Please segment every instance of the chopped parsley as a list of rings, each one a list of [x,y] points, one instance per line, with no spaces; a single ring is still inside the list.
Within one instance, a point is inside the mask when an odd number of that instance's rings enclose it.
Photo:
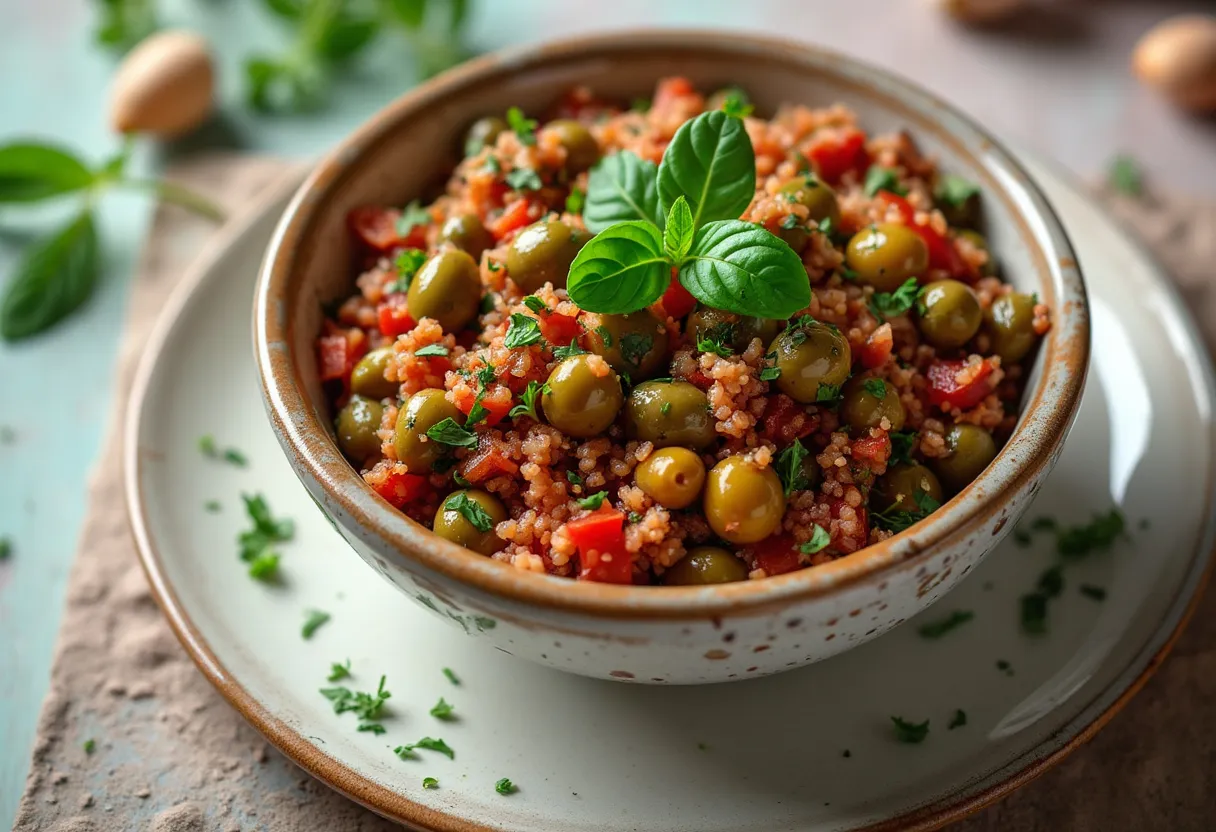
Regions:
[[[1104,588],[1088,584],[1083,584],[1078,588],[1081,594],[1095,601],[1104,601],[1108,595]]]
[[[934,192],[934,197],[937,202],[947,204],[955,208],[962,208],[966,202],[980,194],[980,187],[973,182],[955,174],[947,174],[940,179]]]
[[[654,341],[653,336],[630,332],[621,336],[619,348],[624,360],[636,368],[640,367],[642,362],[653,347]]]
[[[665,416],[669,414],[672,408],[672,403],[669,401],[662,403],[660,407],[660,413]]]
[[[0,538],[0,562],[8,559],[12,556],[13,546],[11,540],[6,537]]]
[[[835,232],[835,227],[831,216],[828,216],[819,221],[816,229],[822,234],[829,237]]]
[[[867,393],[875,398],[881,399],[885,398],[887,391],[886,383],[882,379],[876,378],[869,378],[864,380],[863,385],[863,389]]]
[[[635,524],[639,522],[643,519],[643,515],[635,511],[631,511],[627,516],[627,519],[630,524]]]
[[[355,691],[343,686],[320,689],[320,693],[330,701],[336,714],[353,712],[362,723],[373,723],[381,716],[385,702],[391,697],[391,693],[385,689],[386,676],[381,676],[378,687],[375,693]],[[373,729],[364,729],[361,725],[359,730],[375,730]]]
[[[995,665],[998,670],[1004,673],[1008,676],[1014,676],[1014,671],[1011,664],[1005,660],[997,660],[996,665]]]
[[[218,500],[208,500],[204,505],[204,509],[210,513],[218,513],[222,510],[222,506]]]
[[[839,400],[841,392],[841,386],[820,382],[819,386],[816,393],[816,401],[819,403],[833,403]]]
[[[266,581],[273,580],[277,575],[279,556],[271,550],[272,544],[289,540],[294,536],[294,522],[288,519],[275,520],[264,497],[260,495],[250,495],[243,494],[242,498],[253,526],[237,535],[240,548],[240,559],[249,564],[249,575],[256,579]]]
[[[223,459],[228,462],[239,467],[245,467],[247,464],[247,458],[239,451],[233,448],[226,448],[223,453]]]
[[[539,422],[536,406],[539,398],[548,387],[547,382],[543,383],[534,380],[529,382],[527,386],[521,395],[521,403],[513,407],[509,412],[509,416],[514,419],[526,415]]]
[[[460,680],[450,668],[445,667],[441,670],[450,683],[456,686],[460,686]]]
[[[394,754],[403,760],[415,758],[418,756],[414,751],[414,745],[399,745],[393,749]]]
[[[869,306],[871,311],[878,320],[884,321],[889,317],[897,316],[905,313],[914,306],[920,293],[920,289],[917,278],[913,277],[908,279],[893,292],[885,293],[875,293],[870,297]]]
[[[203,455],[212,458],[216,458],[219,454],[214,438],[210,435],[204,435],[199,438],[198,443],[198,448]]]
[[[783,218],[780,224],[781,229],[792,230],[800,226],[800,220],[798,216],[794,214],[789,214]]]
[[[506,118],[509,127],[524,145],[535,145],[536,141],[535,131],[538,124],[536,120],[527,118],[519,107],[513,106],[507,109]]]
[[[1012,537],[1016,545],[1023,548],[1030,546],[1033,541],[1032,534],[1027,530],[1020,527],[1014,529]]]
[[[486,158],[482,169],[487,172],[496,174],[501,172],[501,163],[498,158],[492,155],[488,155]]]
[[[484,533],[490,531],[494,526],[493,518],[487,513],[480,503],[468,496],[467,492],[461,491],[453,494],[446,499],[443,505],[444,511],[456,511],[478,531]]]
[[[454,752],[443,740],[429,737],[425,737],[412,744],[399,746],[393,750],[400,758],[405,759],[414,755],[414,750],[419,748],[436,751],[449,757],[449,759],[454,759]]]
[[[594,331],[600,338],[604,347],[611,348],[614,342],[612,333],[606,326],[601,324],[596,327]]]
[[[810,486],[810,482],[803,469],[803,463],[810,453],[802,444],[800,440],[796,439],[779,454],[776,461],[776,471],[782,483],[785,495],[787,499],[793,491],[804,490]]]
[[[572,357],[586,353],[586,351],[580,348],[577,342],[572,340],[569,345],[555,348],[553,352],[554,359],[560,361]]]
[[[334,682],[351,677],[350,669],[351,663],[350,658],[343,663],[332,662],[330,671],[326,681]]]
[[[759,372],[759,379],[762,381],[774,381],[781,376],[781,369],[775,365],[777,357],[775,353],[770,353],[765,356],[766,360],[774,362],[774,365],[765,367]]]
[[[1057,529],[1057,552],[1066,559],[1079,559],[1092,553],[1108,550],[1119,537],[1123,535],[1125,528],[1125,521],[1121,512],[1117,509],[1111,509],[1110,513],[1095,516],[1091,522],[1084,525]]]
[[[358,725],[356,730],[359,732],[369,732],[377,736],[385,734],[387,731],[381,723],[366,722]]]
[[[917,507],[916,511],[904,510],[897,511],[890,509],[884,512],[876,512],[871,516],[874,524],[885,530],[895,533],[905,530],[933,512],[940,507],[941,503],[925,491],[918,490],[912,495]]]
[[[538,319],[520,313],[512,313],[510,323],[503,342],[506,347],[514,349],[523,347],[542,342],[543,338]]]
[[[396,230],[398,235],[403,237],[408,235],[414,227],[428,225],[432,220],[432,216],[428,210],[422,207],[418,200],[413,200],[403,210],[396,223]]]
[[[1038,592],[1034,592],[1023,595],[1020,600],[1020,615],[1021,629],[1026,633],[1032,635],[1043,635],[1047,630],[1048,596]]]
[[[439,781],[433,777],[424,777],[422,781],[422,787],[425,789],[437,789],[439,785]]]
[[[301,630],[302,637],[307,640],[311,638],[319,628],[331,620],[330,614],[319,610],[309,610],[306,614],[306,618]]]
[[[273,582],[277,580],[280,561],[279,555],[274,553],[264,553],[255,557],[249,562],[248,573],[250,577],[263,582]]]
[[[454,719],[453,713],[454,711],[454,706],[447,702],[441,697],[437,703],[431,708],[430,713],[432,716],[445,721]]]
[[[722,325],[728,332],[713,332],[720,327],[712,327],[705,337],[699,338],[696,344],[696,350],[705,353],[713,353],[723,357],[729,357],[733,355],[734,351],[728,342],[730,325]]]
[[[602,491],[577,500],[578,505],[582,508],[594,511],[600,508],[603,504],[607,496],[607,491]]]
[[[526,307],[535,313],[539,314],[547,310],[547,307],[542,299],[535,295],[527,295],[522,301]]]
[[[511,780],[507,778],[500,778],[495,784],[495,791],[501,795],[509,795],[517,791],[517,787],[513,784]]]
[[[235,448],[220,449],[211,435],[203,435],[198,442],[199,451],[205,456],[212,459],[221,459],[238,467],[246,467],[248,463],[244,454]]]
[[[915,443],[916,433],[913,429],[898,431],[892,431],[889,435],[892,446],[891,463],[902,462],[906,463],[911,461],[911,454]]]
[[[966,712],[961,709],[957,709],[947,726],[948,730],[953,730],[957,728],[965,726],[967,723],[967,717]]]
[[[1049,598],[1053,598],[1058,596],[1062,593],[1064,586],[1063,569],[1059,566],[1054,566],[1044,571],[1039,578],[1037,588],[1038,592]]]
[[[864,185],[864,191],[867,196],[874,197],[881,189],[902,196],[907,195],[907,190],[900,185],[898,175],[895,169],[872,164],[866,174]]]
[[[917,630],[920,636],[929,639],[938,639],[960,626],[968,622],[974,618],[974,613],[966,610],[954,610],[946,617],[921,625]]]
[[[511,188],[521,191],[537,191],[544,187],[543,181],[535,170],[521,167],[513,170],[506,175],[505,181]]]
[[[427,258],[426,252],[411,248],[400,251],[394,261],[396,276],[393,282],[386,286],[384,291],[390,294],[407,292],[412,280]]]
[[[426,431],[427,437],[435,441],[448,446],[470,448],[476,446],[478,440],[475,433],[459,425],[451,417],[447,417],[436,424]]]
[[[582,214],[585,205],[586,195],[585,191],[575,186],[571,190],[565,202],[565,212],[572,214]]]
[[[93,737],[85,740],[82,747],[85,753],[90,755],[93,754],[96,749],[96,743]]]
[[[928,733],[930,721],[926,720],[921,723],[913,723],[896,716],[890,716],[893,725],[896,739],[901,743],[918,744],[924,741]]]
[[[584,481],[583,478],[572,470],[568,470],[565,475],[568,482],[573,485],[583,485]]]
[[[449,355],[449,349],[443,345],[438,343],[434,343],[421,347],[414,352],[415,356],[420,357],[427,357],[431,356],[442,357]]]
[[[1120,154],[1111,161],[1108,169],[1107,180],[1111,188],[1120,193],[1134,197],[1140,196],[1144,191],[1143,174],[1138,162],[1131,156],[1124,154]]]
[[[812,555],[818,553],[829,545],[831,541],[830,533],[821,526],[816,523],[813,527],[811,538],[798,547],[800,552],[807,555]]]
[[[750,115],[755,110],[746,92],[738,87],[729,87],[724,92],[721,110],[731,117],[742,118]]]

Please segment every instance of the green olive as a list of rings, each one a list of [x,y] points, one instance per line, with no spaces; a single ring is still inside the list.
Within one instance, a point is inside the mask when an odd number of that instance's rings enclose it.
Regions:
[[[780,390],[799,402],[809,404],[819,400],[821,385],[836,387],[844,383],[850,373],[852,358],[848,341],[837,328],[814,321],[808,321],[778,335],[770,346],[769,352],[776,352],[776,364],[781,373],[776,382]]]
[[[809,209],[809,221],[817,224],[829,218],[834,227],[840,223],[840,211],[835,192],[828,186],[813,176],[799,176],[782,186],[779,191],[788,201],[800,203]]]
[[[663,576],[663,581],[666,585],[679,586],[716,584],[742,581],[748,578],[748,570],[744,563],[732,553],[724,548],[712,546],[701,546],[689,550],[683,558],[667,570]]]
[[[647,381],[632,388],[625,407],[626,430],[630,437],[651,442],[657,447],[680,446],[696,449],[705,448],[716,439],[714,422],[705,393],[690,383],[683,381]]]
[[[427,431],[446,418],[451,418],[458,423],[463,423],[463,414],[446,398],[444,389],[428,388],[414,393],[399,410],[395,426],[394,445],[398,459],[407,465],[411,473],[427,474],[436,460],[446,453],[447,446],[433,440],[426,435]]]
[[[940,349],[954,349],[967,343],[979,329],[983,318],[983,312],[974,291],[966,284],[953,280],[942,280],[928,283],[921,291],[918,302],[922,308],[917,321],[918,330],[930,344]]]
[[[345,455],[354,462],[360,462],[379,452],[381,447],[381,441],[377,433],[381,426],[383,407],[379,402],[359,395],[354,395],[340,411],[336,421],[336,429],[339,446]]]
[[[960,490],[976,478],[996,456],[997,450],[994,440],[989,432],[977,426],[965,423],[952,426],[946,436],[946,443],[949,453],[932,461],[933,469],[943,484],[954,491]]]
[[[975,190],[961,201],[956,202],[944,200],[939,200],[936,205],[943,215],[949,225],[954,227],[972,229],[978,227],[980,222],[982,205],[979,191]]]
[[[503,541],[495,534],[495,526],[508,518],[507,512],[500,500],[489,492],[473,489],[454,492],[444,499],[434,517],[433,530],[436,534],[463,547],[487,556],[492,555],[504,546]],[[465,506],[463,512],[458,506]]]
[[[638,466],[635,472],[635,481],[639,488],[662,506],[672,509],[680,509],[691,505],[700,495],[706,476],[704,463],[696,452],[684,447],[670,447],[657,450]]]
[[[451,217],[442,225],[439,236],[440,242],[446,242],[466,252],[476,261],[480,261],[483,251],[494,245],[494,238],[475,214],[460,214]]]
[[[508,126],[504,119],[497,117],[483,117],[473,122],[466,133],[465,144],[465,156],[471,156],[479,152],[484,146],[493,145],[499,135],[507,130]]]
[[[891,432],[901,430],[905,420],[905,411],[898,392],[892,384],[874,376],[858,375],[853,377],[843,386],[840,413],[842,420],[859,435],[862,431],[881,426],[885,419]]]
[[[750,345],[753,339],[759,338],[767,345],[785,326],[784,321],[748,316],[743,316],[699,304],[697,309],[689,316],[686,327],[694,344],[702,340],[721,341],[737,352],[742,352]]]
[[[398,382],[388,380],[385,375],[385,370],[395,354],[391,346],[373,350],[360,359],[352,371],[350,385],[353,393],[375,399],[382,399],[396,394],[399,387]]]
[[[742,455],[733,455],[719,462],[708,474],[704,500],[704,509],[707,522],[716,534],[731,543],[755,543],[768,537],[780,528],[785,509],[785,499],[781,482],[771,467],[761,467]]]
[[[930,469],[918,463],[899,463],[889,468],[886,474],[879,479],[871,493],[870,504],[873,509],[881,512],[896,511],[919,512],[923,510],[917,500],[917,494],[927,495],[939,504],[943,498],[943,489],[938,479]]]
[[[417,321],[425,317],[435,319],[446,332],[456,332],[475,318],[478,313],[482,289],[478,265],[467,252],[457,249],[446,249],[433,256],[423,264],[411,282],[407,293],[407,304],[410,315]]]
[[[1034,310],[1036,303],[1034,296],[1020,293],[1012,293],[994,300],[986,315],[987,328],[992,338],[992,349],[1007,366],[1022,360],[1034,346],[1038,337],[1034,330]]]
[[[668,341],[662,322],[647,308],[623,315],[608,315],[588,316],[586,341],[589,350],[603,357],[618,373],[626,373],[635,381],[652,376],[665,365]]]
[[[590,355],[577,355],[565,359],[553,369],[542,394],[542,407],[547,421],[556,428],[574,437],[589,438],[601,434],[614,422],[622,406],[623,396],[618,376],[597,359],[598,367],[607,371],[602,374],[598,373]]]
[[[577,121],[568,119],[557,119],[545,125],[543,131],[556,134],[560,143],[566,152],[566,157],[563,167],[564,172],[571,177],[592,167],[600,159],[600,148],[595,138],[583,124]]]
[[[556,288],[564,288],[571,263],[589,237],[585,231],[573,228],[557,220],[539,221],[520,231],[508,248],[506,261],[508,274],[520,289],[529,293],[537,291],[546,283],[550,283]]]
[[[880,291],[892,292],[909,278],[923,274],[929,263],[928,248],[923,239],[913,230],[903,225],[888,223],[882,223],[864,229],[851,237],[846,250],[846,265],[857,274],[858,279],[862,284],[872,286]]]

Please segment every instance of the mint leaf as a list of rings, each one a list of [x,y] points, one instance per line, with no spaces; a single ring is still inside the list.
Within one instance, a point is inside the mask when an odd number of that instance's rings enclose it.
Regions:
[[[467,448],[476,447],[478,440],[476,434],[459,425],[451,417],[447,417],[436,424],[426,431],[426,435],[431,439],[437,442],[454,447],[463,447]]]

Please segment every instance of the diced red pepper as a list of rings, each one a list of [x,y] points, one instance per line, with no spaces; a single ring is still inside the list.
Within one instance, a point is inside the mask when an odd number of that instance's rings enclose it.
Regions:
[[[507,416],[512,407],[510,398],[503,400],[500,396],[492,395],[485,395],[480,403],[485,409],[487,414],[484,421],[486,425],[492,426],[498,423]],[[468,386],[461,386],[455,392],[455,405],[466,417],[471,412],[473,405],[477,398],[476,392]],[[487,391],[492,393],[500,388],[496,384]]]
[[[497,241],[501,241],[513,232],[531,223],[531,203],[525,199],[519,199],[506,206],[501,215],[496,219],[490,222],[488,228]]]
[[[661,110],[669,106],[676,100],[695,94],[695,89],[689,79],[677,76],[662,79],[658,82],[652,106],[656,109]]]
[[[629,584],[632,579],[631,557],[626,548],[623,524],[625,519],[624,513],[605,504],[597,510],[566,524],[566,533],[579,549],[580,567],[579,579],[606,583]]]
[[[483,438],[478,450],[461,464],[460,468],[462,476],[470,482],[475,483],[485,482],[499,475],[513,476],[520,470],[518,464],[505,456],[489,441]]]
[[[893,332],[890,323],[882,323],[867,339],[858,352],[861,363],[868,369],[874,369],[886,364],[891,355],[893,348]]]
[[[365,333],[357,328],[322,336],[318,341],[318,359],[321,381],[340,379],[344,382],[348,380],[355,365],[367,352],[368,345]]]
[[[399,509],[423,497],[428,486],[426,477],[419,475],[394,471],[389,472],[373,484],[373,489],[392,505]]]
[[[695,308],[697,301],[682,285],[676,277],[673,270],[672,279],[668,287],[659,301],[664,313],[674,319],[682,319]]]
[[[382,334],[390,338],[394,338],[413,329],[416,325],[416,321],[409,315],[406,305],[406,296],[399,294],[389,295],[377,308],[378,327]]]
[[[852,456],[855,461],[870,467],[878,465],[885,465],[891,454],[892,448],[891,442],[887,433],[881,432],[877,437],[867,436],[856,439],[852,444]]]
[[[817,132],[808,146],[804,149],[804,154],[814,167],[815,171],[820,178],[829,184],[837,184],[848,171],[862,171],[869,167],[869,157],[865,147],[866,137],[863,132],[855,128],[827,128]]]
[[[909,202],[904,198],[895,193],[888,190],[879,190],[876,195],[876,199],[881,203],[887,206],[896,208],[904,224],[909,225],[913,225],[915,220],[915,210]]]
[[[401,214],[397,209],[374,206],[363,206],[351,210],[347,217],[348,225],[354,235],[364,244],[378,253],[387,254],[398,248],[410,247],[422,249],[426,249],[426,225],[415,225],[404,236],[399,232],[397,224]]]
[[[800,569],[803,565],[793,537],[788,534],[773,535],[754,545],[751,549],[755,568],[762,569],[770,576],[780,575]]]
[[[550,312],[544,312],[539,315],[539,323],[542,336],[552,346],[568,346],[572,340],[581,334],[582,330],[576,317]]]
[[[806,412],[806,408],[798,404],[787,395],[780,393],[769,398],[762,420],[763,427],[762,433],[780,447],[808,435],[819,427],[819,418]]]
[[[931,365],[926,373],[929,385],[928,394],[930,403],[936,406],[946,405],[950,408],[965,410],[976,406],[992,391],[993,387],[990,377],[994,369],[990,360],[984,359],[977,366],[962,360],[939,360]]]
[[[864,507],[860,506],[851,508],[858,521],[858,527],[852,534],[845,534],[838,524],[832,523],[834,527],[831,531],[831,541],[825,551],[842,555],[851,553],[860,549],[867,545],[869,536],[868,510]],[[830,513],[833,520],[840,520],[842,513],[850,505],[842,498],[837,498],[830,503]]]

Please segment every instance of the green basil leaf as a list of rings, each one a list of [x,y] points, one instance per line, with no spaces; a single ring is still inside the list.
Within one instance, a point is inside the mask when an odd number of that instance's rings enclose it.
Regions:
[[[635,221],[616,224],[591,239],[581,250],[571,265],[567,285],[569,297],[584,310],[606,314],[625,314],[648,306],[660,298],[670,282],[671,267],[664,253],[661,234],[656,226],[648,222]]]
[[[332,19],[324,31],[318,47],[318,52],[331,62],[340,63],[350,59],[370,43],[381,28],[381,21],[375,17],[358,17],[347,14],[341,14]]]
[[[79,308],[92,293],[99,269],[98,240],[92,214],[86,210],[59,232],[28,250],[16,269],[15,276],[8,285],[0,306],[0,337],[10,341],[30,336],[49,328]]]
[[[590,172],[583,213],[584,222],[588,230],[598,234],[616,223],[639,220],[645,220],[661,226],[663,218],[660,213],[657,186],[658,166],[626,150],[603,158]]]
[[[387,8],[402,24],[411,29],[417,29],[422,25],[427,4],[425,0],[387,0]]]
[[[708,306],[744,315],[778,319],[788,319],[810,304],[811,296],[807,272],[800,259],[786,243],[758,225],[737,220],[723,220],[705,225],[697,231],[689,254],[679,273],[679,280],[693,296]]]
[[[29,143],[14,143],[0,147],[0,203],[32,202],[84,189],[93,184],[95,176],[82,161],[65,150],[50,145]]]
[[[680,126],[666,150],[658,172],[658,191],[661,205],[665,214],[680,195],[685,196],[693,213],[694,228],[715,220],[737,219],[749,205],[754,195],[756,180],[754,151],[742,121],[721,111],[709,111]]]
[[[672,206],[668,214],[664,236],[664,246],[668,257],[675,263],[680,263],[690,249],[693,237],[694,229],[691,211],[685,198],[681,195]]]

